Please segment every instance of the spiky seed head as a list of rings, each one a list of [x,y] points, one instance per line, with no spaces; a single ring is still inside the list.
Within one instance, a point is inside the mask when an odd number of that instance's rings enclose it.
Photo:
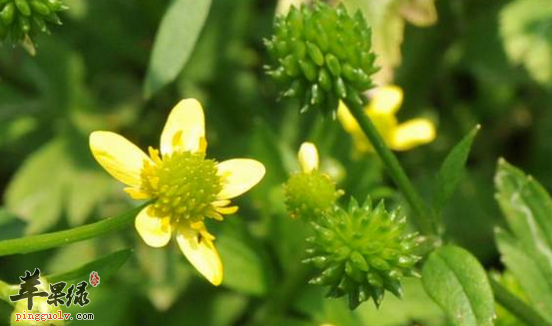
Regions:
[[[371,76],[377,70],[374,64],[375,57],[371,49],[371,33],[363,14],[359,11],[352,17],[342,4],[335,8],[320,1],[316,1],[309,6],[304,4],[300,9],[292,6],[288,14],[275,19],[273,37],[264,41],[274,65],[267,67],[267,73],[281,84],[283,97],[295,97],[302,101],[302,112],[312,108],[320,108],[324,113],[337,111],[339,99],[345,99],[363,104],[364,98],[362,94],[373,86]]]
[[[310,280],[311,284],[329,286],[328,296],[335,297],[348,296],[350,309],[354,309],[362,302],[372,299],[378,307],[381,303],[386,290],[398,297],[402,296],[401,279],[405,276],[416,276],[415,265],[420,258],[416,253],[418,238],[416,233],[407,233],[405,219],[400,216],[399,211],[387,211],[382,200],[375,208],[369,198],[360,207],[353,197],[347,210],[337,207],[331,212],[311,222],[314,230],[314,236],[308,240],[312,247],[308,249],[309,257],[304,261],[313,264],[320,272]]]

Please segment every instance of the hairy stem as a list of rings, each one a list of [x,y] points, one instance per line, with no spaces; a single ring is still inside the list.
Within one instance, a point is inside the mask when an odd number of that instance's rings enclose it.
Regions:
[[[365,113],[361,105],[353,101],[346,101],[346,104],[350,111],[357,121],[360,127],[369,140],[378,155],[383,162],[392,178],[399,188],[410,205],[414,213],[414,221],[421,233],[428,235],[436,235],[437,233],[430,211],[421,197],[415,189],[398,160],[391,150],[386,146],[382,138],[368,116]]]

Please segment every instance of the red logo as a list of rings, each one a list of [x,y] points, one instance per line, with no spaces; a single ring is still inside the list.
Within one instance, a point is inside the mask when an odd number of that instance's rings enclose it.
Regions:
[[[97,272],[93,271],[90,275],[90,282],[89,282],[92,286],[96,287],[100,282],[100,278]]]

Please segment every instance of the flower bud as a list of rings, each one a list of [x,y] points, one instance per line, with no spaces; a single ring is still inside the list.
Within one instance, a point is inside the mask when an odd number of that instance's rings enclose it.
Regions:
[[[308,173],[302,172],[291,175],[284,187],[286,199],[286,206],[292,218],[300,218],[308,220],[314,219],[324,213],[331,211],[337,200],[343,193],[341,190],[336,190],[335,182],[327,175],[316,170]]]
[[[371,33],[363,16],[359,11],[355,16],[350,16],[343,5],[334,8],[322,2],[316,1],[310,6],[304,5],[299,9],[292,7],[286,16],[276,17],[274,34],[270,40],[265,40],[266,47],[274,62],[273,66],[267,68],[268,74],[274,77],[283,87],[282,96],[299,98],[302,102],[302,112],[312,107],[318,108],[325,112],[334,112],[337,108],[339,100],[364,102],[362,93],[372,87],[371,75],[377,70],[374,65],[375,56],[371,51]],[[298,88],[302,89],[301,94],[293,90]]]
[[[350,309],[356,308],[361,302],[372,299],[378,307],[381,303],[386,290],[398,297],[402,296],[401,280],[403,276],[413,276],[417,274],[414,270],[416,264],[420,258],[415,252],[418,242],[417,234],[406,234],[406,223],[404,218],[399,218],[398,211],[388,212],[382,202],[374,208],[369,197],[361,207],[353,197],[347,210],[335,206],[334,210],[315,220],[311,221],[315,235],[309,242],[311,246],[308,251],[309,255],[305,262],[312,263],[321,272],[310,281],[311,284],[329,286],[328,296],[337,297],[348,295]]]

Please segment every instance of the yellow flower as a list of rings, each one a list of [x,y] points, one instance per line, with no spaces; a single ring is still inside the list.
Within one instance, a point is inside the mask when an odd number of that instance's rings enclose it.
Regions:
[[[214,285],[220,285],[223,277],[223,267],[217,251],[213,243],[214,237],[208,232],[204,223],[205,217],[222,221],[223,215],[236,213],[238,206],[230,206],[230,200],[246,192],[260,181],[266,172],[264,166],[257,161],[250,159],[232,159],[218,163],[214,160],[204,158],[207,145],[205,138],[204,115],[202,105],[196,99],[185,99],[178,103],[171,112],[161,135],[159,151],[149,146],[149,156],[125,138],[117,134],[106,131],[95,131],[90,136],[90,148],[95,158],[103,168],[115,178],[129,186],[124,190],[134,199],[154,199],[153,203],[144,208],[136,217],[135,227],[145,243],[152,247],[163,247],[168,243],[173,233],[180,248],[184,255],[197,270]]]
[[[403,94],[402,89],[397,86],[383,86],[376,90],[372,98],[365,111],[386,143],[388,147],[394,150],[401,151],[409,150],[416,146],[428,143],[434,140],[436,135],[434,123],[427,119],[419,118],[410,120],[403,123],[399,124],[395,115],[400,108],[403,100]],[[371,144],[346,106],[341,101],[338,111],[338,117],[345,130],[352,135],[356,150],[361,153],[371,152],[373,149]]]

